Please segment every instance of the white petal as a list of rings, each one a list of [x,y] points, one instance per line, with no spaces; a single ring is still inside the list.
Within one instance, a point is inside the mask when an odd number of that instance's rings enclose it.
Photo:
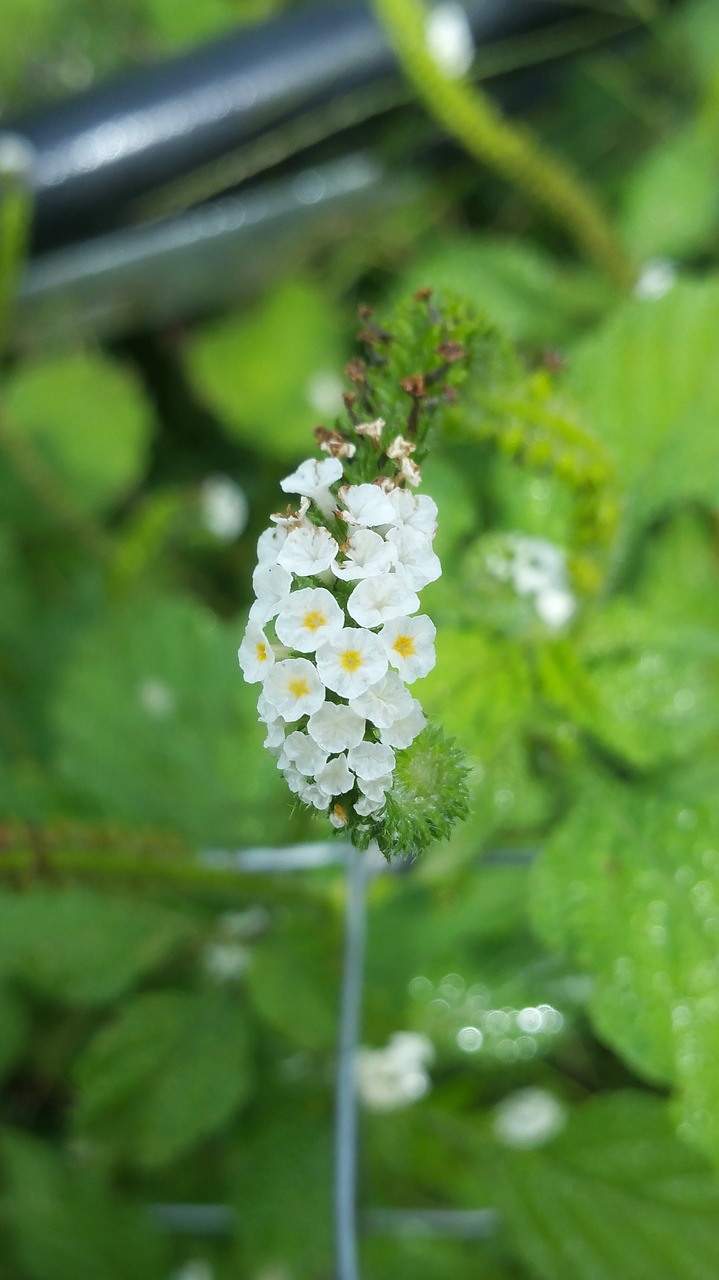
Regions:
[[[321,678],[327,687],[344,698],[350,698],[362,692],[380,679],[387,671],[388,659],[384,647],[378,636],[362,628],[346,627],[329,641],[319,647],[316,653],[317,668]]]
[[[381,577],[363,579],[353,590],[347,602],[347,612],[360,626],[368,628],[375,627],[397,617],[413,613],[420,605],[418,596],[404,581],[395,574],[386,574]]]
[[[343,486],[339,491],[339,497],[344,509],[341,514],[348,524],[370,527],[394,523],[394,511],[387,495],[375,484],[361,484],[356,486]]]
[[[347,706],[326,701],[320,709],[310,717],[307,728],[308,732],[322,750],[328,753],[342,752],[359,744],[363,740],[366,724],[365,719]]]
[[[278,564],[288,572],[301,577],[312,576],[329,568],[339,551],[338,544],[326,528],[312,525],[298,528],[290,532],[278,556]]]
[[[383,775],[391,774],[395,766],[395,755],[391,748],[381,743],[363,742],[348,752],[348,762],[351,769],[357,774],[360,779],[370,780],[377,779]]]
[[[316,783],[320,790],[326,794],[328,798],[344,794],[350,790],[354,784],[354,777],[347,766],[347,756],[343,754],[331,759],[317,772]]]
[[[325,689],[316,669],[309,660],[302,658],[277,661],[269,673],[264,686],[264,692],[268,701],[275,709],[275,713],[289,722],[295,721],[318,710],[325,698]]]
[[[302,652],[311,652],[342,629],[345,620],[343,612],[332,594],[324,588],[303,588],[291,593],[285,602],[276,620],[275,627],[279,640],[290,648]]]
[[[436,659],[434,647],[436,629],[430,618],[425,615],[414,617],[402,617],[391,620],[384,626],[380,635],[390,664],[399,670],[403,680],[408,683],[424,676],[434,667]]]
[[[263,680],[275,661],[275,656],[270,643],[262,629],[256,622],[249,621],[243,639],[238,650],[238,660],[244,676],[247,683],[256,683]]]

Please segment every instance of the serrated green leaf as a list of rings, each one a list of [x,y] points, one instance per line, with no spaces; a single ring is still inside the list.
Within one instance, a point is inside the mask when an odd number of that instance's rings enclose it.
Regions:
[[[77,1280],[82,1275],[98,1280],[156,1280],[167,1271],[168,1261],[162,1241],[151,1228],[145,1208],[129,1204],[108,1192],[97,1170],[78,1169],[36,1139],[9,1130],[3,1135],[0,1147],[7,1191],[3,1213],[17,1257],[28,1280]]]
[[[10,378],[5,388],[5,411],[14,427],[27,434],[42,450],[58,478],[78,505],[92,512],[104,510],[130,490],[139,479],[144,468],[149,441],[149,409],[134,378],[122,366],[99,355],[76,353],[39,360],[21,366]]]
[[[118,1152],[137,1165],[151,1167],[162,1165],[178,1157],[229,1119],[245,1101],[251,1088],[251,1065],[245,1012],[238,1000],[222,992],[189,993],[167,991],[144,994],[125,1004],[115,1021],[99,1031],[76,1063],[76,1077],[79,1090],[75,1113],[75,1123],[79,1132],[104,1139]]]
[[[536,1150],[503,1150],[494,1163],[496,1203],[512,1234],[512,1240],[531,1273],[545,1280],[684,1280],[713,1280],[719,1268],[719,1186],[704,1162],[674,1136],[662,1102],[638,1093],[623,1093],[594,1100],[574,1111],[566,1128],[550,1142]]]
[[[338,978],[341,955],[341,943],[330,917],[321,920],[305,921],[297,917],[286,927],[269,935],[256,948],[247,981],[249,993],[259,1013],[274,1027],[300,1046],[313,1050],[324,1050],[333,1047],[337,1038]]]
[[[336,372],[342,361],[342,345],[335,318],[327,300],[314,286],[301,280],[288,280],[277,286],[248,316],[224,318],[201,329],[193,338],[187,348],[188,364],[199,390],[233,433],[257,445],[261,438],[264,451],[287,461],[306,454],[313,425],[342,409]],[[323,393],[328,396],[327,407],[323,408]]]
[[[189,916],[139,899],[105,894],[85,887],[56,889],[38,888],[19,894],[0,892],[0,972],[53,999],[82,1004],[100,1004],[114,999],[194,937],[195,929]]]
[[[550,840],[533,872],[533,906],[536,923],[549,946],[568,952],[596,980],[590,1008],[600,1033],[639,1071],[650,1079],[677,1086],[683,1134],[719,1161],[719,1079],[714,1067],[719,1051],[719,961],[716,950],[719,933],[719,821],[714,808],[690,808],[662,787],[658,794],[595,777],[573,811]]]
[[[629,494],[626,516],[629,529],[634,531],[662,511],[693,500],[714,508],[719,500],[719,433],[715,430],[719,409],[719,364],[716,359],[715,334],[719,325],[719,282],[711,280],[703,283],[680,283],[660,301],[626,302],[603,327],[578,346],[570,365],[569,384],[594,432],[613,455],[617,470]]]

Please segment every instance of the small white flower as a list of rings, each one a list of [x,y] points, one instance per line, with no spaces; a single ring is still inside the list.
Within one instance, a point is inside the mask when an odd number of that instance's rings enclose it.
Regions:
[[[340,550],[347,559],[333,561],[332,568],[335,575],[345,581],[352,581],[381,575],[388,572],[397,559],[397,550],[377,533],[367,528],[357,528]]]
[[[374,421],[369,423],[358,424],[355,428],[357,434],[366,436],[375,443],[379,443],[385,423],[383,419],[379,418]]]
[[[302,658],[277,661],[268,674],[264,687],[265,698],[275,710],[275,716],[279,715],[289,722],[295,721],[305,715],[310,715],[319,709],[325,698],[325,689],[316,669],[309,660]]]
[[[340,508],[339,514],[348,524],[366,527],[374,527],[393,523],[394,513],[388,495],[377,485],[367,483],[354,486],[343,486],[339,491],[339,498],[345,509]]]
[[[347,766],[347,754],[342,754],[329,760],[316,774],[316,783],[319,789],[329,798],[343,794],[351,790],[354,783],[354,777]]]
[[[414,617],[402,617],[393,619],[383,627],[380,637],[390,664],[398,670],[406,683],[411,683],[418,678],[425,677],[434,666],[436,659],[434,644],[436,629],[430,618],[424,614]]]
[[[321,708],[309,718],[307,730],[320,749],[329,754],[342,752],[358,745],[363,740],[366,722],[363,717],[348,706],[325,701]]]
[[[354,804],[355,812],[364,817],[376,816],[381,812],[384,807],[384,796],[377,800],[371,798],[363,794]]]
[[[561,628],[570,620],[576,610],[576,600],[572,593],[567,589],[552,586],[538,593],[535,598],[535,606],[538,616],[548,625],[555,628]]]
[[[257,547],[258,569],[277,565],[277,557],[288,535],[288,529],[281,525],[264,530],[258,540]]]
[[[313,652],[318,646],[341,630],[344,622],[344,616],[340,607],[331,593],[324,588],[303,588],[290,594],[275,622],[275,628],[279,640],[290,648],[302,652]]]
[[[348,752],[348,762],[351,769],[357,774],[359,779],[369,781],[377,779],[386,774],[391,775],[396,763],[394,751],[383,743],[363,742]]]
[[[256,622],[249,621],[243,639],[238,650],[238,660],[244,676],[247,683],[256,683],[263,680],[275,661],[275,655],[265,633]]]
[[[289,765],[281,771],[290,791],[294,794],[298,794],[303,785],[307,783],[307,779],[299,772],[294,765]]]
[[[363,579],[353,590],[347,602],[347,610],[351,617],[362,627],[373,628],[398,617],[413,613],[420,605],[418,596],[404,580],[395,574],[387,574],[380,577]]]
[[[388,665],[387,653],[379,637],[364,629],[347,627],[341,631],[317,650],[316,657],[318,673],[327,687],[342,697],[350,699],[376,683],[385,673]]]
[[[427,1038],[418,1033],[395,1033],[384,1049],[375,1050],[362,1047],[357,1051],[355,1063],[357,1090],[363,1102],[373,1110],[384,1111],[407,1105],[416,1101],[427,1093],[431,1082],[426,1068],[434,1056],[433,1046]]]
[[[278,556],[278,563],[284,570],[301,577],[313,576],[329,568],[339,551],[338,544],[325,527],[308,525],[310,526],[297,528],[290,532]]]
[[[303,802],[321,811],[326,810],[328,805],[328,799],[315,782],[311,782],[305,777],[298,781],[296,789],[296,793]]]
[[[279,565],[257,566],[253,575],[253,585],[256,596],[249,613],[249,619],[262,625],[276,616],[290,592],[292,579],[289,573]]]
[[[304,732],[297,730],[289,734],[285,740],[277,767],[284,768],[291,763],[302,774],[311,777],[325,764],[329,753],[323,750],[314,739]]]
[[[296,471],[281,481],[280,486],[284,492],[298,494],[312,499],[324,514],[329,514],[334,504],[334,500],[330,492],[330,486],[342,477],[343,469],[339,459],[330,457],[322,460],[308,459],[299,466]]]
[[[394,460],[400,460],[410,455],[416,450],[416,445],[412,442],[399,435],[397,435],[386,450],[387,456]]]
[[[400,476],[412,487],[417,487],[421,482],[421,472],[419,466],[408,457],[405,456],[401,459],[399,471]]]
[[[294,528],[307,525],[309,523],[305,517],[310,505],[309,498],[302,497],[299,508],[295,511],[289,505],[285,513],[273,513],[270,517],[271,521],[276,525],[289,531]]]
[[[386,729],[411,712],[413,700],[397,671],[388,671],[379,681],[361,694],[351,700],[350,705],[354,711],[370,720],[372,724],[381,729]]]
[[[375,803],[384,803],[385,793],[392,788],[393,780],[393,774],[389,772],[372,779],[358,778],[358,785],[365,798]]]
[[[412,698],[412,706],[408,714],[395,721],[387,728],[382,728],[380,735],[381,741],[396,749],[406,749],[426,726],[426,718],[417,699]]]
[[[426,495],[416,495],[403,488],[395,488],[389,496],[393,509],[393,516],[392,523],[400,527],[409,527],[431,539],[436,535],[437,527],[438,509],[433,499]]]
[[[408,585],[413,591],[418,591],[441,576],[441,562],[432,548],[430,539],[413,528],[405,527],[390,529],[387,535],[388,543],[396,548],[397,560],[395,571]]]
[[[244,493],[234,481],[227,476],[221,475],[205,479],[200,490],[201,514],[206,528],[217,538],[224,541],[234,540],[245,528],[249,515],[249,506]]]
[[[285,740],[286,724],[280,717],[267,723],[267,733],[263,745],[273,753],[281,750]]]

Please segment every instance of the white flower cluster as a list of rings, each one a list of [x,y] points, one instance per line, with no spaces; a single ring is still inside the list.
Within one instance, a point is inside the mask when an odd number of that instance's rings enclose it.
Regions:
[[[561,628],[570,620],[576,610],[576,601],[570,587],[565,553],[559,546],[546,540],[516,533],[506,535],[504,547],[501,552],[496,550],[488,557],[487,565],[491,573],[498,579],[510,582],[517,594],[530,598],[539,617],[551,628]]]
[[[431,1083],[427,1068],[434,1059],[434,1048],[431,1041],[423,1034],[411,1032],[397,1032],[392,1036],[384,1049],[372,1049],[362,1046],[357,1051],[355,1059],[355,1076],[358,1095],[367,1108],[377,1111],[387,1111],[406,1106],[421,1099],[429,1090]]]
[[[306,461],[280,484],[285,493],[300,495],[299,510],[272,517],[273,525],[260,536],[253,583],[256,596],[238,656],[246,681],[262,683],[257,711],[267,727],[266,745],[274,754],[290,789],[305,803],[329,812],[333,826],[344,827],[351,811],[361,818],[380,818],[393,778],[396,749],[407,748],[426,725],[424,714],[407,686],[428,673],[435,664],[435,628],[430,618],[419,613],[418,591],[441,575],[441,565],[432,547],[438,512],[433,500],[388,483],[340,484],[344,470],[337,456]]]

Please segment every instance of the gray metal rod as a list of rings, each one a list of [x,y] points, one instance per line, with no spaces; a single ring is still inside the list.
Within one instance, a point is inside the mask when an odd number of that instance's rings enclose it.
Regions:
[[[357,1237],[357,1131],[358,1123],[355,1075],[355,1061],[360,1031],[365,940],[367,871],[365,854],[353,848],[347,864],[344,950],[335,1103],[335,1163],[334,1210],[337,1280],[359,1280]]]

